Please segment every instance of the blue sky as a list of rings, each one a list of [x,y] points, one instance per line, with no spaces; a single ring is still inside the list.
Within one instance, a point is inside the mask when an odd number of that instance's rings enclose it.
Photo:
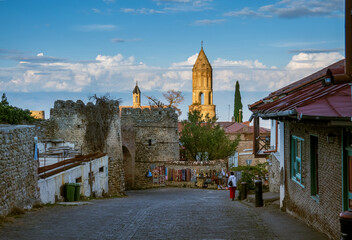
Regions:
[[[185,118],[188,107],[191,102],[191,70],[200,48],[200,43],[204,40],[204,49],[213,67],[214,102],[217,106],[219,120],[228,121],[228,111],[233,112],[233,96],[235,80],[240,82],[244,107],[264,97],[268,93],[299,79],[344,57],[344,0],[284,0],[280,1],[209,0],[81,0],[0,0],[0,92],[6,92],[11,104],[35,110],[43,109],[47,111],[52,106],[55,99],[78,99],[87,100],[87,95],[94,93],[102,94],[109,92],[113,97],[122,98],[124,105],[130,105],[132,100],[130,94],[137,80],[143,93],[161,97],[161,93],[171,89],[182,90],[186,96],[182,109],[184,113],[180,118]],[[249,117],[249,111],[245,108],[245,118]]]

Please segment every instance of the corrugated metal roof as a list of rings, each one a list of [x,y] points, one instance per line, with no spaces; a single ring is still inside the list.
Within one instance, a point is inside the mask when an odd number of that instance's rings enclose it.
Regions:
[[[263,99],[249,106],[250,110],[260,116],[265,117],[272,118],[279,115],[292,115],[298,118],[307,117],[319,117],[350,118],[352,114],[351,87],[349,83],[335,84],[325,86],[322,84],[322,80],[326,75],[328,69],[330,69],[334,75],[344,73],[344,60],[341,60],[311,75],[273,92]]]

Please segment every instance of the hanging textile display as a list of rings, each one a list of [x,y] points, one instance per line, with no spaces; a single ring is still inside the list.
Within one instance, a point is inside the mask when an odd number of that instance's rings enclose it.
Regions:
[[[197,170],[196,169],[192,169],[191,172],[191,180],[192,182],[196,182],[197,172]]]
[[[186,169],[186,181],[190,181],[191,179],[191,169]]]
[[[154,168],[153,172],[152,170],[153,176],[153,184],[158,185],[159,185],[159,169],[158,168]]]

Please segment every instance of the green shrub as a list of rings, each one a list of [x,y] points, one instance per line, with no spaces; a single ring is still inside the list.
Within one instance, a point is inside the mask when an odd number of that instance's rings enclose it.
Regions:
[[[35,121],[35,120],[31,115],[30,111],[26,109],[26,110],[9,105],[9,103],[5,94],[4,92],[0,103],[0,123],[12,124],[31,123]]]
[[[254,180],[259,179],[264,180],[265,176],[268,172],[267,167],[268,163],[266,161],[265,163],[259,164],[255,166],[243,166],[235,167],[231,168],[231,171],[240,171],[242,175],[241,179],[238,180],[239,184],[237,185],[239,186],[241,182],[247,182],[247,185],[248,189],[255,189]]]

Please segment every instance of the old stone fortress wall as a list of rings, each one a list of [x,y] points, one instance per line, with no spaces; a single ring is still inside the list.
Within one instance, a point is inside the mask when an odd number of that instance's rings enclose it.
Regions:
[[[87,133],[95,126],[99,126],[104,120],[95,118],[94,108],[99,107],[90,102],[85,104],[80,100],[75,102],[70,100],[66,101],[57,100],[50,112],[50,119],[41,121],[34,126],[11,127],[0,125],[0,140],[1,144],[0,159],[0,215],[6,215],[14,207],[29,208],[37,202],[51,202],[63,199],[63,185],[68,182],[82,182],[81,194],[95,194],[99,196],[104,193],[110,196],[124,194],[125,189],[134,189],[165,185],[167,168],[172,169],[192,169],[192,172],[202,172],[214,169],[220,171],[227,165],[214,163],[202,166],[195,164],[180,162],[178,124],[178,116],[173,108],[158,108],[150,106],[140,106],[141,94],[137,83],[133,93],[133,106],[127,106],[119,107],[117,102],[113,107],[114,109],[105,138],[102,143],[102,151],[107,155],[97,160],[75,160],[74,154],[88,155],[97,151],[91,139],[87,141]],[[212,103],[212,78],[211,67],[202,48],[196,66],[206,61],[209,74],[208,84],[204,85],[199,78],[193,80],[200,83],[192,91],[200,91],[192,103],[204,113],[209,113],[208,104],[211,108],[211,116],[215,115],[215,107]],[[62,164],[67,162],[72,167],[71,171],[62,168]],[[49,154],[59,154],[56,162],[52,162],[54,157]],[[195,71],[204,71],[203,67],[193,69]],[[200,101],[205,93],[207,101]],[[39,118],[44,117],[44,112],[39,112]],[[39,143],[34,143],[34,137],[38,138]],[[38,178],[40,178],[40,189],[38,185]]]
[[[63,144],[73,146],[81,155],[92,153],[91,146],[84,140],[88,125],[88,121],[85,115],[81,113],[81,109],[87,106],[91,106],[93,103],[84,104],[80,99],[76,102],[57,100],[51,110],[49,120],[41,121],[35,126],[9,126],[1,125],[0,132],[1,149],[0,154],[1,173],[0,178],[0,215],[6,215],[14,207],[29,208],[40,201],[40,190],[38,186],[38,160],[34,160],[34,136],[38,137],[40,143],[56,142],[59,138]],[[133,109],[126,108],[122,110],[121,116],[117,105],[110,126],[105,148],[108,158],[108,168],[106,172],[108,176],[108,195],[124,194],[125,188],[124,168],[133,173],[133,184],[128,187],[147,187],[152,185],[152,179],[145,177],[145,171],[150,168],[150,165],[161,164],[168,161],[174,161],[179,160],[177,122],[177,115],[174,110],[169,108],[161,109]],[[127,164],[123,162],[123,149],[127,149],[134,155]],[[55,200],[60,200],[63,196],[55,196]],[[126,146],[122,147],[124,138]],[[46,160],[48,162],[50,158],[48,156]],[[95,175],[95,181],[99,181]],[[63,177],[64,181],[69,181]]]

